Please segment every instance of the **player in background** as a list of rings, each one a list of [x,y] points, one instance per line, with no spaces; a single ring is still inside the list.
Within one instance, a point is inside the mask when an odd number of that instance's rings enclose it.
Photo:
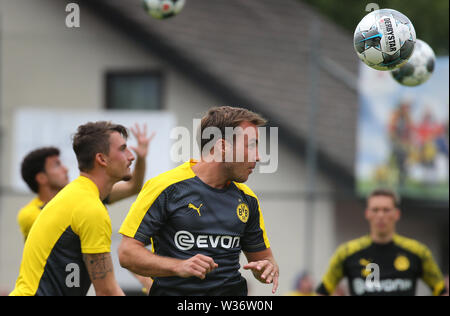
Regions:
[[[314,285],[314,281],[312,277],[308,271],[302,271],[298,276],[295,281],[294,290],[289,292],[284,295],[287,296],[314,296],[316,295],[314,290],[315,286]]]
[[[442,295],[446,293],[444,279],[440,270],[435,262],[429,249],[424,245],[415,240],[403,237],[396,233],[396,225],[400,218],[401,213],[398,207],[398,198],[394,192],[384,189],[377,189],[370,194],[367,200],[365,216],[369,224],[370,231],[368,235],[341,245],[334,254],[330,262],[329,268],[317,290],[318,295],[331,295],[341,279],[347,277],[351,296],[386,296],[390,295],[401,296],[413,296],[416,292],[416,284],[418,279],[422,279],[429,287],[434,295]]]

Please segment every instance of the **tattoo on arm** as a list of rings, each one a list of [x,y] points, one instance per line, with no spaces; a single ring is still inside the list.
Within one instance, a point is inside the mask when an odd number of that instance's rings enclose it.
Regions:
[[[113,271],[112,261],[110,253],[102,253],[100,254],[83,254],[83,259],[86,265],[91,281],[102,279],[106,278],[107,274]]]

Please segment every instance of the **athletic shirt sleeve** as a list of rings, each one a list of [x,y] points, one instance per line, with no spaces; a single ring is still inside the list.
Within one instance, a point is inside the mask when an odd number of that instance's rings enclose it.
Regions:
[[[150,244],[152,236],[157,233],[166,220],[168,191],[170,189],[163,189],[150,183],[147,183],[142,190],[133,204],[128,214],[119,231],[119,233],[128,237],[133,238],[147,245]]]
[[[80,207],[74,211],[72,221],[72,230],[79,236],[81,245],[81,251],[86,254],[107,253],[111,251],[111,237],[112,231],[110,218],[104,205],[99,200],[98,204],[92,203]]]
[[[446,293],[445,282],[440,269],[434,260],[431,252],[427,246],[415,240],[410,239],[406,238],[396,235],[394,238],[395,243],[400,247],[414,254],[419,257],[421,262],[422,268],[422,273],[419,277],[427,284],[435,296],[441,295]]]
[[[332,295],[336,287],[344,276],[344,261],[346,257],[345,254],[345,245],[341,245],[336,251],[333,255],[330,261],[328,269],[323,278],[321,283],[316,291],[318,294],[325,295]]]
[[[24,209],[18,214],[17,221],[19,225],[21,231],[24,237],[24,240],[26,240],[30,231],[32,226],[37,218],[39,214],[39,212],[38,211],[34,212],[27,210]]]
[[[27,205],[20,210],[17,216],[17,222],[25,240],[26,240],[30,231],[32,226],[39,215],[41,211],[41,207],[44,206],[42,202],[36,198]]]
[[[443,295],[446,291],[445,286],[445,282],[441,272],[433,257],[431,251],[427,247],[423,246],[423,252],[421,257],[422,261],[422,267],[423,273],[422,277],[423,281],[427,284],[432,291],[434,296]]]
[[[242,250],[248,252],[255,252],[264,250],[270,248],[270,244],[268,240],[265,228],[263,216],[261,212],[259,202],[256,197],[248,196],[249,204],[249,209],[248,220],[246,224],[245,233],[241,240]]]

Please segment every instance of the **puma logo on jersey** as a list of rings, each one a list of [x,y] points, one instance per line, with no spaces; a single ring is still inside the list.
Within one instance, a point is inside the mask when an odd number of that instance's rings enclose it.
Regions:
[[[200,206],[198,208],[194,205],[191,203],[187,206],[190,208],[196,210],[200,217],[201,215],[201,214],[200,210],[203,205],[204,204],[200,204]]]

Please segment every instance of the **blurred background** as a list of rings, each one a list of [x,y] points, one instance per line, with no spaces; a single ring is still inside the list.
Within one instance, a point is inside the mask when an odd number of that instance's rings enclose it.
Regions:
[[[304,286],[314,287],[318,284],[336,247],[341,243],[368,233],[368,226],[364,219],[364,196],[373,188],[380,185],[392,187],[402,194],[403,217],[398,226],[399,234],[422,241],[430,248],[443,272],[448,274],[449,260],[448,141],[448,60],[449,0],[377,1],[379,7],[396,9],[408,16],[415,26],[417,37],[429,43],[438,57],[435,72],[428,82],[416,88],[403,88],[386,73],[375,72],[360,62],[353,48],[353,33],[357,24],[366,14],[367,1],[276,0],[188,0],[179,16],[164,20],[155,20],[144,11],[139,0],[0,0],[0,294],[7,294],[12,290],[19,271],[23,242],[16,219],[18,211],[33,197],[20,179],[20,163],[26,153],[39,146],[55,145],[61,148],[63,162],[70,168],[71,181],[78,175],[70,137],[78,125],[90,120],[109,119],[130,126],[135,122],[148,123],[149,129],[157,132],[148,157],[147,179],[176,166],[169,153],[171,144],[170,131],[175,127],[185,127],[193,134],[193,119],[199,119],[211,106],[226,105],[247,107],[268,117],[270,126],[278,127],[278,169],[272,174],[255,173],[247,183],[259,197],[272,249],[281,268],[279,295],[288,295],[307,276]],[[396,164],[392,134],[393,118],[405,102],[418,128],[426,120],[441,131],[426,141],[440,145],[425,161],[419,153],[424,143],[416,143],[405,166]],[[113,250],[121,238],[117,232],[134,198],[108,206],[113,225]],[[119,284],[130,294],[138,294],[141,286],[115,261]],[[271,295],[271,287],[259,284],[248,272],[242,271],[249,281],[250,295]],[[68,27],[66,6],[74,2],[80,7],[79,26]],[[429,290],[421,283],[418,294],[429,295]],[[338,291],[345,296],[345,283]]]

